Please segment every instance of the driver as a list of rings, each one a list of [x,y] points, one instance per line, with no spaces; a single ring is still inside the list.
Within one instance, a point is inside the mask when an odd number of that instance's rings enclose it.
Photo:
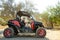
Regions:
[[[21,17],[21,24],[24,28],[25,24],[25,18],[23,17]]]

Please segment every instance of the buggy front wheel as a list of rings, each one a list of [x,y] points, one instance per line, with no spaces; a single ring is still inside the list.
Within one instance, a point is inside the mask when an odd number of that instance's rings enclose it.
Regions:
[[[14,30],[11,28],[6,28],[3,33],[4,37],[9,38],[13,37],[14,35]]]

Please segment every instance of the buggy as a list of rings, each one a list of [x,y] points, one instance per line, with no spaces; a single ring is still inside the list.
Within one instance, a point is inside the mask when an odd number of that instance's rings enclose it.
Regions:
[[[22,11],[18,11],[16,15],[16,18],[12,20],[9,20],[7,26],[8,24],[8,28],[5,29],[3,33],[4,37],[9,38],[13,37],[19,33],[35,33],[36,37],[41,37],[41,38],[45,37],[46,33],[46,31],[43,24],[41,23],[43,22],[39,22],[35,20],[34,19],[29,13]],[[26,16],[29,20],[30,18],[29,22],[25,22],[25,18],[21,19],[22,16]],[[28,25],[29,25],[29,26],[28,27]]]

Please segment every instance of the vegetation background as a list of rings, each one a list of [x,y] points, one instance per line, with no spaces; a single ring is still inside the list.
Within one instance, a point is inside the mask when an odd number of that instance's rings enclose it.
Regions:
[[[14,1],[15,0],[10,0],[4,1],[6,0],[0,0],[0,2],[3,4],[0,4],[0,25],[6,26],[5,25],[7,24],[8,20],[16,18],[16,14],[19,10],[23,10],[29,13],[35,17],[37,21],[41,21],[46,28],[60,28],[60,2],[58,2],[55,6],[51,7],[53,6],[47,7],[47,10],[41,13],[38,12],[36,8],[34,8],[34,5],[30,2],[25,0],[25,3],[20,2],[19,4],[15,4]]]

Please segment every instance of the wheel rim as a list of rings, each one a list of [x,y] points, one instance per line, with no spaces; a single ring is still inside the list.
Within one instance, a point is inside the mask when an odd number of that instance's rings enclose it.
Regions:
[[[38,35],[40,36],[44,36],[45,35],[45,31],[43,29],[39,29],[41,30],[38,30]]]
[[[5,30],[4,33],[5,36],[8,37],[11,35],[11,30]]]

